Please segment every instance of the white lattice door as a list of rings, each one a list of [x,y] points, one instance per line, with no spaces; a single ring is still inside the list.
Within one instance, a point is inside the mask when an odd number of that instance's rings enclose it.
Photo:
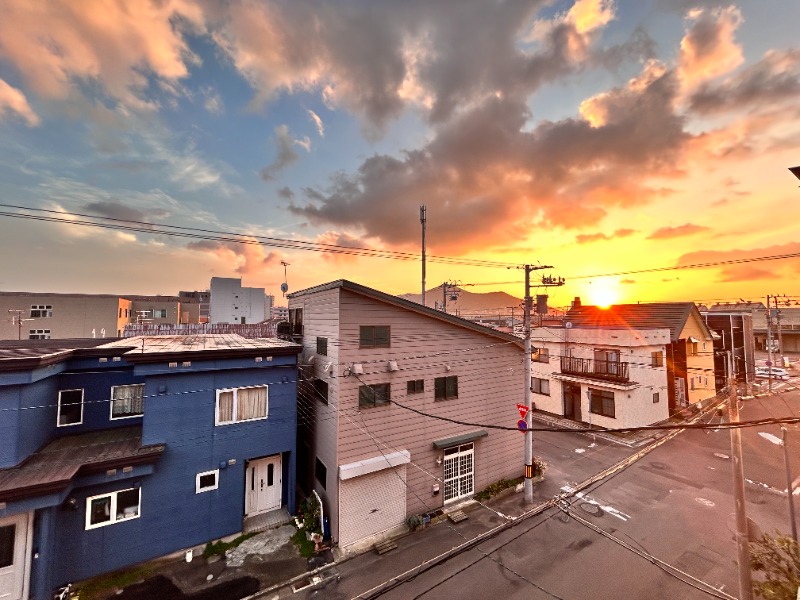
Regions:
[[[474,491],[474,445],[472,443],[444,449],[444,501],[447,502],[471,496]]]

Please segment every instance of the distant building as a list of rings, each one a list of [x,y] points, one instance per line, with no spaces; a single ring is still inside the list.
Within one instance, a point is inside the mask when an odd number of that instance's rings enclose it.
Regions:
[[[183,300],[176,296],[162,296],[9,292],[0,292],[0,339],[17,339],[117,338],[122,336],[125,326],[132,323],[171,324],[199,323],[199,302],[190,298]]]
[[[242,287],[242,278],[230,278],[212,277],[210,291],[210,323],[231,323],[238,324],[257,323],[263,321],[267,318],[265,288],[256,288]]]
[[[198,305],[198,320],[194,322],[203,323],[208,323],[210,320],[210,293],[209,289],[204,291],[179,291],[178,296],[182,303],[189,301],[190,302],[196,302]]]
[[[272,319],[277,320],[288,321],[289,315],[289,310],[288,306],[272,306]]]
[[[728,362],[729,351],[733,362],[733,373],[736,380],[743,383],[753,383],[755,379],[755,362],[754,358],[755,340],[753,333],[753,319],[750,311],[730,311],[715,310],[700,312],[714,334],[716,387],[719,392],[726,386],[729,371]]]

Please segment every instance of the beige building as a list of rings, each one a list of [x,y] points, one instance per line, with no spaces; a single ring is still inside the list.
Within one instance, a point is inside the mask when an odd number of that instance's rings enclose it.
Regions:
[[[404,522],[407,516],[427,514],[454,505],[502,478],[516,478],[523,474],[523,437],[514,428],[519,417],[516,404],[524,402],[523,341],[509,335],[343,279],[288,295],[292,338],[303,343],[304,383],[298,410],[298,483],[322,495],[334,542],[345,551],[372,542]]]
[[[136,323],[163,324],[198,323],[200,303],[190,298],[182,301],[177,297],[165,296],[122,296],[102,294],[70,294],[14,292],[0,292],[0,339],[55,339],[78,338],[111,338],[122,337],[125,325]]]

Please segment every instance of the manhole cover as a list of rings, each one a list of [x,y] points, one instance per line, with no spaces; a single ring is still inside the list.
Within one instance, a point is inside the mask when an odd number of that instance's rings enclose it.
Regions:
[[[695,498],[695,501],[702,505],[709,507],[714,507],[715,505],[716,504],[712,501],[704,498],[697,497],[699,498]]]
[[[603,512],[602,508],[598,505],[587,502],[584,502],[579,505],[581,509],[588,514],[595,516],[602,516]]]
[[[728,459],[731,458],[727,455],[723,453],[714,453],[714,456],[723,459]]]

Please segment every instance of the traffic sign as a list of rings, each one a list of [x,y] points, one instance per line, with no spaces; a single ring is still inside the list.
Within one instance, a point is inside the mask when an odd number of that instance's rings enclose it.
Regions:
[[[527,422],[523,419],[520,419],[517,423],[517,424],[519,431],[523,432],[523,433],[527,431],[528,426]]]
[[[772,361],[768,360],[765,363],[766,366],[768,367],[772,366]]]
[[[521,419],[525,419],[529,409],[526,405],[520,404],[515,405],[517,406]]]

